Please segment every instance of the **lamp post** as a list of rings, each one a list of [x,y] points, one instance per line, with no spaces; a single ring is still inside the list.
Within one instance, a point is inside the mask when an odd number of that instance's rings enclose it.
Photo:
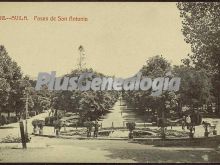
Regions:
[[[22,100],[26,100],[25,103],[25,129],[24,131],[23,121],[20,121],[19,126],[20,124],[20,128],[22,141],[23,148],[27,148],[26,144],[28,140],[28,129],[27,124],[28,124],[27,120],[28,112],[28,92],[26,87],[25,90],[26,98],[21,98]]]
[[[27,120],[28,112],[28,92],[26,92],[27,97],[26,98],[26,104],[25,108],[26,106],[25,111],[25,121],[26,125],[25,123],[25,129],[26,137],[28,137],[28,129],[27,124],[28,124]]]
[[[28,105],[29,99],[28,88],[25,88],[25,93],[26,97],[24,98],[20,98],[23,100],[25,100],[25,134],[28,135],[28,125],[27,127],[28,123],[27,119],[28,117]]]
[[[165,121],[166,123],[165,118],[165,113],[166,109],[170,107],[169,104],[169,103],[170,102],[166,101],[165,96],[162,96],[163,101],[162,101],[164,105],[163,104],[162,112],[162,116],[161,114],[162,118],[162,122],[161,133],[162,139],[165,139],[166,138],[165,129]],[[165,73],[165,78],[169,78],[173,76],[170,70],[169,72]],[[162,93],[163,95],[163,90]]]

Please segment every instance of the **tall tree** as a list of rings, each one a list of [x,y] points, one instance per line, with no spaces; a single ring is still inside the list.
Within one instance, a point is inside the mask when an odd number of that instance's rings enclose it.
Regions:
[[[118,92],[116,91],[96,91],[88,90],[86,91],[75,90],[71,91],[58,91],[53,93],[52,98],[52,102],[51,104],[53,109],[58,110],[63,110],[72,112],[76,112],[80,114],[82,121],[88,119],[86,118],[91,118],[92,120],[96,119],[101,115],[108,111],[114,104],[117,100],[118,96]],[[96,72],[91,69],[84,69],[80,70],[74,70],[69,74],[68,74],[64,76],[71,77],[78,77],[83,73],[88,72],[93,74],[92,78],[105,76],[103,74],[99,73]],[[85,78],[85,80],[89,81],[93,80],[90,78]]]
[[[159,96],[153,97],[155,96],[151,96],[152,90],[152,89],[147,90],[149,91],[127,91],[125,95],[125,98],[129,104],[130,104],[134,107],[138,109],[137,110],[146,112],[144,111],[147,109],[151,109],[154,113],[154,111],[158,113],[159,116],[161,116],[161,112],[165,109],[165,102],[171,100],[168,96],[169,96],[168,91],[164,92]],[[150,58],[146,61],[146,63],[140,70],[140,71],[144,77],[145,76],[149,77],[153,79],[159,77],[164,77],[167,72],[171,71],[171,64],[161,55],[157,55]]]
[[[197,108],[199,107],[197,106],[203,106],[201,105],[206,104],[212,101],[212,96],[211,91],[212,89],[211,80],[208,73],[207,73],[205,69],[197,69],[191,66],[183,65],[179,65],[181,66],[174,66],[173,70],[173,74],[181,78],[181,81],[180,90],[177,92],[179,96],[178,100],[180,105],[183,106],[188,106],[192,108],[190,109]]]
[[[183,34],[187,43],[191,44],[192,54],[188,55],[197,68],[203,68],[210,72],[212,77],[212,81],[214,88],[213,93],[217,99],[217,107],[218,111],[216,111],[220,116],[220,92],[219,94],[220,88],[220,42],[220,2],[180,2],[176,4],[180,12],[180,16],[183,19],[182,24],[183,28],[182,29]]]
[[[19,87],[18,89],[18,85],[22,77],[22,75],[21,71],[16,62],[11,59],[6,50],[4,46],[0,45],[0,74],[2,81],[2,82],[6,88],[5,89],[7,92],[7,94],[3,96],[1,96],[2,100],[4,97],[9,97],[6,99],[4,99],[4,104],[2,104],[3,107],[1,108],[8,112],[8,115],[10,115],[10,112],[14,111],[16,109],[16,105],[20,100],[20,99],[19,93],[21,92]],[[9,89],[10,87],[10,91]]]

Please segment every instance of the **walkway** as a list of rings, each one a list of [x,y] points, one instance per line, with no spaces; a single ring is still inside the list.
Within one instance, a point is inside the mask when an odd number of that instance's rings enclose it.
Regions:
[[[112,123],[114,127],[121,127],[125,126],[125,123],[129,121],[134,122],[140,123],[144,123],[144,116],[141,116],[136,113],[134,109],[128,109],[127,106],[123,105],[125,104],[122,100],[121,104],[119,99],[115,104],[114,106],[107,115],[103,116],[103,119],[99,122],[102,123],[102,127],[112,127]]]

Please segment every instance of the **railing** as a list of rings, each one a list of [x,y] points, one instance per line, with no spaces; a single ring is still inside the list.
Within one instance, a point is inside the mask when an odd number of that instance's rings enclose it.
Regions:
[[[119,127],[126,128],[126,123],[130,122],[134,122],[132,121],[125,121],[121,122],[121,123],[116,121],[112,121],[110,125],[110,122],[108,125],[106,124],[101,123],[103,122],[99,123],[100,124],[100,128],[117,128]],[[138,127],[144,127],[142,128],[147,127],[156,126],[156,123],[152,122],[154,123],[149,123],[145,122],[143,123],[139,123],[135,122],[137,128]]]

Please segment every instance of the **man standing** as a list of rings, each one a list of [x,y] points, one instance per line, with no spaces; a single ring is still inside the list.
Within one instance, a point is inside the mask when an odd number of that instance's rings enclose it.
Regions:
[[[189,129],[189,128],[191,124],[191,118],[189,114],[186,118],[187,129]]]
[[[99,125],[97,120],[96,119],[94,126],[94,137],[97,137],[98,135],[98,130],[100,125]]]
[[[186,123],[185,119],[186,120],[184,115],[182,118],[182,130],[185,130],[185,121]]]
[[[87,137],[91,137],[92,128],[94,124],[91,120],[90,122],[90,116],[87,120],[87,122],[85,122],[87,129]]]

